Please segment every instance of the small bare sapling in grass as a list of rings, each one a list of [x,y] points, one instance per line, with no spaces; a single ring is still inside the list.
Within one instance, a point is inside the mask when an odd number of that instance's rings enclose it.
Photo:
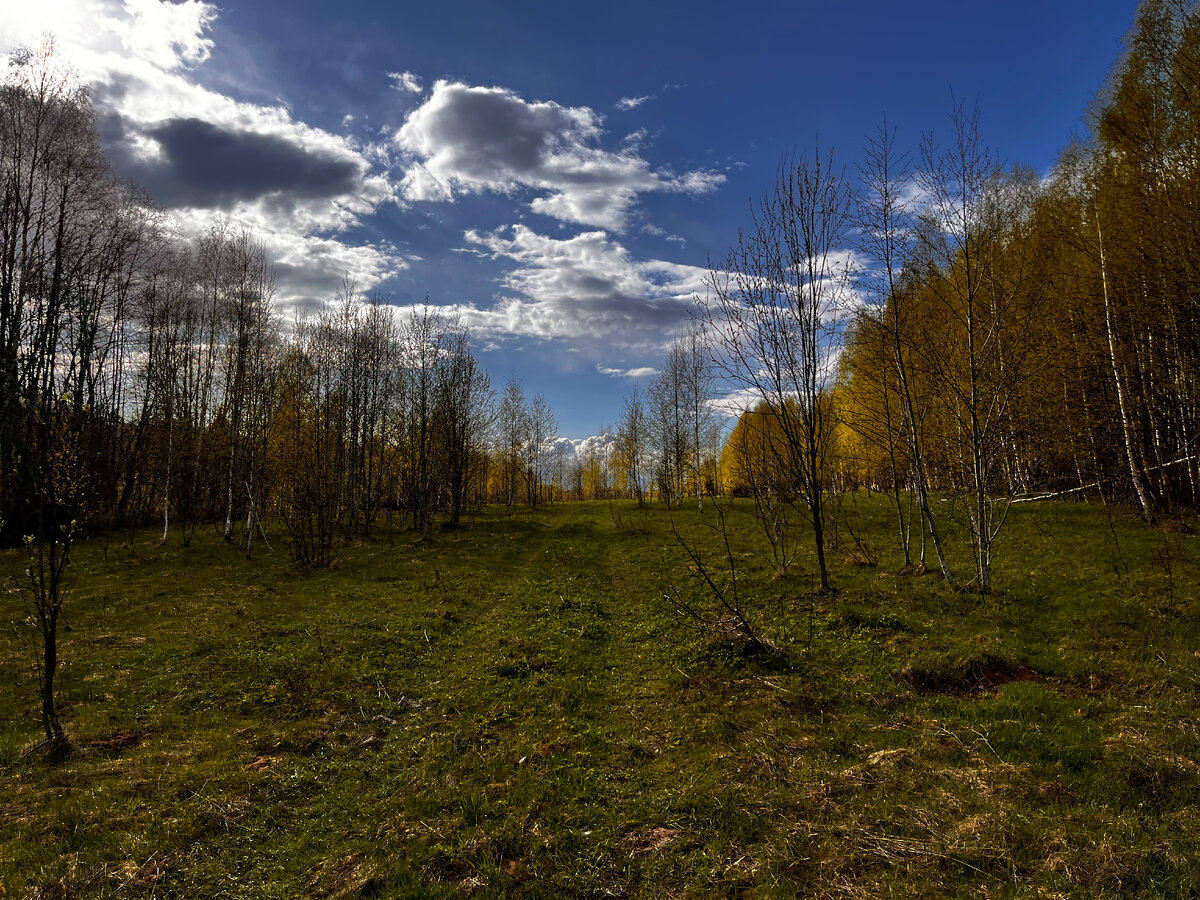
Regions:
[[[757,650],[775,654],[781,649],[760,630],[760,608],[753,598],[744,592],[744,581],[740,579],[736,556],[731,545],[727,520],[728,506],[713,498],[716,521],[705,523],[703,527],[715,533],[719,549],[715,555],[704,549],[702,538],[690,539],[684,536],[673,519],[671,531],[690,564],[688,584],[681,586],[672,582],[664,595],[678,621],[695,630],[724,640],[742,643]]]

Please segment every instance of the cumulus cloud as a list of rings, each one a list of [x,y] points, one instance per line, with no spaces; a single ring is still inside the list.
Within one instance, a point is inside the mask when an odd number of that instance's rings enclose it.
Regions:
[[[719,414],[729,419],[737,419],[744,413],[754,409],[765,400],[762,392],[752,388],[740,388],[729,390],[720,396],[712,398],[706,401],[707,406]]]
[[[571,441],[576,457],[582,459],[593,456],[602,457],[615,451],[618,440],[617,435],[611,432],[602,433]]]
[[[232,130],[195,117],[169,119],[146,128],[144,134],[158,144],[159,152],[152,156],[128,155],[125,168],[164,206],[228,206],[231,202],[257,200],[275,193],[302,199],[334,198],[355,192],[364,176],[365,163],[350,151],[333,154],[275,134],[244,130]]]
[[[391,244],[367,243],[352,245],[334,239],[305,234],[298,241],[295,235],[274,233],[267,235],[256,231],[256,236],[263,240],[274,261],[274,268],[279,288],[277,298],[283,308],[304,311],[317,308],[334,298],[346,278],[351,278],[361,292],[366,292],[409,266]]]
[[[503,279],[504,287],[520,296],[503,296],[491,310],[471,308],[463,312],[473,326],[489,331],[542,338],[585,339],[602,342],[605,348],[642,348],[656,352],[689,316],[694,296],[703,290],[707,269],[659,260],[635,260],[626,248],[602,231],[587,232],[562,240],[538,234],[522,224],[486,234],[467,232],[467,241],[494,257],[517,263]]]
[[[238,101],[203,84],[204,66],[214,48],[209,30],[217,14],[216,5],[198,0],[40,0],[0,17],[0,53],[6,56],[19,46],[33,44],[52,33],[58,53],[91,88],[102,140],[118,173],[142,183],[185,233],[205,230],[217,216],[251,228],[276,256],[281,293],[300,304],[309,290],[330,296],[332,269],[341,267],[337,279],[349,272],[366,281],[376,280],[406,264],[390,245],[353,246],[331,236],[355,225],[397,194],[386,173],[348,139],[296,120],[284,102],[269,106]]]
[[[554,439],[550,448],[556,455],[561,455],[566,461],[594,458],[602,459],[607,455],[614,454],[618,440],[617,435],[610,432],[605,432],[600,434],[592,435],[582,438],[569,438],[560,436]]]
[[[668,170],[655,170],[630,144],[617,151],[602,149],[603,118],[588,107],[566,107],[550,101],[528,102],[510,90],[498,87],[480,87],[439,80],[427,100],[409,115],[393,139],[410,161],[400,189],[410,200],[447,201],[464,194],[487,192],[511,194],[524,190],[538,192],[529,205],[532,210],[564,221],[622,231],[640,194],[652,192],[668,192],[698,195],[710,192],[725,180],[723,175],[704,169],[677,174]]]
[[[333,299],[347,277],[354,280],[359,291],[367,292],[382,282],[409,267],[409,262],[395,247],[387,243],[349,243],[333,237],[276,227],[271,220],[256,216],[253,206],[241,208],[241,212],[223,217],[234,229],[247,228],[252,230],[254,239],[262,243],[272,264],[276,280],[276,301],[286,316],[312,311]],[[185,234],[201,234],[213,225],[214,218],[210,210],[183,208],[173,212],[173,218]]]

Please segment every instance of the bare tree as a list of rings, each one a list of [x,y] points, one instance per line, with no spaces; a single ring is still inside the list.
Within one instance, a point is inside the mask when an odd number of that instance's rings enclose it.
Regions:
[[[703,546],[704,540],[700,534],[687,539],[672,522],[672,533],[690,563],[689,570],[693,584],[689,589],[671,585],[664,595],[679,621],[688,627],[723,640],[739,641],[759,651],[777,653],[780,649],[761,632],[758,621],[762,608],[752,595],[748,596],[739,580],[736,554],[730,540],[730,529],[726,518],[728,505],[715,500],[716,522],[705,523],[704,529],[718,535],[721,561],[714,564]]]
[[[863,269],[858,283],[863,296],[876,307],[860,316],[857,324],[882,346],[892,371],[882,375],[885,394],[893,383],[903,433],[909,472],[907,477],[925,528],[931,537],[943,577],[950,584],[955,583],[943,547],[940,530],[929,501],[929,481],[924,444],[923,417],[914,383],[914,348],[909,340],[909,298],[912,293],[912,274],[907,285],[901,282],[906,267],[916,263],[917,227],[909,196],[912,182],[906,159],[895,150],[895,136],[884,121],[875,138],[869,141],[861,172],[864,187],[856,203],[861,249],[874,264]],[[902,543],[907,562],[910,553],[899,493],[898,470],[894,482]],[[923,566],[925,541],[921,542],[921,562]],[[884,413],[892,414],[890,405]]]
[[[840,339],[839,321],[848,266],[838,253],[850,212],[850,195],[830,156],[823,158],[817,152],[812,160],[787,160],[781,165],[774,191],[756,208],[751,229],[740,233],[737,244],[721,265],[711,267],[706,296],[699,303],[700,315],[714,343],[714,362],[729,383],[749,393],[777,414],[782,447],[782,463],[809,511],[822,590],[830,586],[825,556],[825,506],[826,474],[833,424],[826,382]]]
[[[701,356],[702,341],[696,328],[689,328],[671,344],[661,370],[650,389],[650,417],[655,450],[655,477],[659,484],[661,495],[669,506],[679,506],[688,493],[689,475],[697,481],[697,496],[701,494],[698,434],[702,428],[707,407],[702,407],[701,395],[707,385],[705,362]]]
[[[997,484],[997,465],[1009,439],[1011,403],[1032,371],[1033,331],[1040,323],[1031,303],[1037,296],[1023,289],[1030,276],[1029,259],[1022,254],[1021,232],[1026,228],[1035,188],[1033,179],[1002,175],[993,155],[981,144],[978,108],[957,104],[952,112],[953,142],[943,149],[927,138],[922,149],[923,167],[919,182],[930,200],[925,226],[919,232],[929,264],[924,271],[920,288],[935,310],[919,337],[922,361],[933,379],[956,473],[953,483],[961,489],[976,562],[976,582],[980,592],[990,592],[993,544],[1006,519],[1010,486]],[[942,327],[934,334],[928,326],[935,322]]]
[[[553,452],[553,444],[557,436],[557,424],[551,408],[543,395],[539,394],[532,399],[526,413],[526,420],[528,424],[528,438],[525,448],[525,473],[529,506],[536,509],[542,500],[546,477],[550,470],[550,462]]]
[[[429,536],[437,503],[435,475],[435,438],[434,415],[438,397],[437,370],[445,344],[444,324],[427,301],[422,307],[411,311],[403,330],[403,352],[407,402],[404,415],[404,436],[402,445],[405,457],[404,476],[407,500],[415,528],[419,528],[424,538]]]
[[[528,438],[529,428],[528,414],[523,389],[514,377],[506,383],[497,411],[496,428],[496,456],[500,470],[499,474],[500,488],[505,505],[510,511],[516,502],[517,486],[522,464],[522,452]]]
[[[273,397],[273,369],[271,356],[277,345],[274,316],[274,278],[262,244],[255,241],[249,231],[226,236],[225,264],[227,268],[223,315],[225,319],[227,338],[221,363],[223,406],[221,413],[227,432],[224,539],[232,542],[235,509],[246,503],[248,536],[253,534],[249,522],[254,501],[255,485],[262,468]]]
[[[404,411],[408,385],[402,362],[401,335],[393,310],[382,296],[374,295],[364,301],[351,283],[346,286],[342,323],[345,357],[342,367],[342,379],[347,408],[347,486],[349,505],[346,527],[348,535],[359,530],[367,536],[384,503],[393,478],[393,454],[388,452],[389,440]]]
[[[181,320],[174,330],[177,343],[173,356],[176,363],[166,374],[170,378],[173,452],[171,491],[177,520],[185,547],[190,544],[200,523],[214,518],[220,508],[218,473],[222,472],[221,457],[213,427],[220,404],[216,389],[218,382],[218,365],[224,341],[224,320],[223,313],[227,246],[223,225],[216,225],[201,239],[195,253],[188,258],[188,281],[180,303],[173,311]]]
[[[119,347],[143,244],[145,220],[126,187],[112,175],[100,148],[89,96],[46,46],[16,53],[0,89],[0,531],[22,536],[28,555],[29,596],[38,638],[42,717],[50,757],[59,759],[70,747],[57,702],[58,626],[67,592],[66,578],[73,543],[86,515],[108,502],[115,479],[108,477],[119,410]]]
[[[803,518],[807,510],[796,510],[796,483],[789,470],[787,444],[780,427],[780,417],[766,402],[760,401],[756,407],[742,413],[728,440],[723,460],[733,495],[748,495],[754,500],[756,515],[771,548],[773,565],[780,576],[786,576],[799,551],[800,539],[796,518]]]
[[[621,421],[618,428],[616,450],[619,465],[624,475],[627,492],[636,499],[639,507],[644,506],[646,501],[646,458],[648,438],[648,426],[646,405],[636,384],[625,402]]]
[[[278,429],[279,451],[274,457],[275,481],[295,563],[305,571],[331,565],[335,540],[344,533],[347,514],[347,406],[343,380],[346,369],[346,336],[343,307],[326,309],[314,319],[298,321],[292,345],[285,356]]]
[[[438,364],[437,393],[437,420],[441,434],[438,442],[449,500],[450,526],[458,527],[477,469],[471,462],[484,449],[484,442],[493,417],[493,396],[489,376],[479,365],[470,348],[469,336],[465,328],[452,324],[447,329],[444,342],[445,349]]]
[[[697,321],[688,325],[678,342],[682,351],[683,401],[685,405],[691,456],[689,463],[695,496],[699,509],[703,510],[703,499],[706,492],[704,455],[711,443],[709,438],[714,427],[715,415],[710,403],[713,384],[706,342],[702,328]]]

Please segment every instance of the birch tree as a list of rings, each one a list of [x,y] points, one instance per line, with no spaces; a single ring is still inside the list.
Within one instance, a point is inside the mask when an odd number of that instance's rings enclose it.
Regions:
[[[700,304],[701,315],[713,343],[713,360],[726,382],[762,402],[777,415],[787,477],[793,480],[809,512],[821,589],[829,589],[825,527],[825,495],[833,421],[826,391],[832,360],[840,340],[840,315],[847,275],[845,259],[839,254],[850,214],[850,194],[830,155],[822,157],[818,151],[812,159],[786,160],[781,165],[774,190],[756,208],[750,228],[740,233],[736,245],[724,260],[711,268],[706,293]]]

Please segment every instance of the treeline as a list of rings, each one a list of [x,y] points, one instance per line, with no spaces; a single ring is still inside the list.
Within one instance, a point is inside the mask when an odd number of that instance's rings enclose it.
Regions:
[[[215,523],[226,539],[245,538],[247,554],[266,516],[286,522],[298,561],[307,566],[328,563],[333,539],[369,529],[383,508],[402,508],[415,527],[427,530],[434,510],[446,510],[455,523],[475,495],[490,398],[489,381],[472,356],[464,331],[422,307],[404,317],[389,306],[360,299],[351,287],[322,313],[285,330],[277,315],[271,264],[254,237],[219,223],[194,242],[172,234],[142,192],[114,176],[100,147],[88,94],[72,83],[48,52],[20,55],[0,91],[0,380],[0,515],[6,542],[41,538],[66,547],[76,530],[142,526],[156,519],[190,543],[200,525]]]
[[[1135,505],[1146,517],[1197,506],[1200,457],[1196,450],[1200,405],[1200,21],[1193,4],[1175,0],[1143,2],[1124,57],[1096,106],[1091,144],[1069,148],[1048,180],[1040,184],[1027,173],[975,170],[979,188],[950,255],[938,218],[892,225],[893,251],[904,266],[878,302],[860,314],[847,344],[842,389],[843,417],[855,436],[847,437],[847,474],[880,485],[912,482],[910,471],[919,460],[935,485],[963,480],[950,461],[963,430],[955,399],[973,391],[993,397],[980,426],[991,449],[984,461],[990,490],[1113,499]]]
[[[290,323],[279,318],[271,261],[253,235],[218,221],[199,239],[175,235],[144,192],[114,175],[99,143],[90,97],[47,50],[18,56],[0,91],[2,176],[0,295],[0,539],[11,545],[32,537],[36,546],[55,555],[81,533],[161,524],[163,540],[175,533],[188,546],[202,527],[252,554],[254,542],[271,539],[266,523],[283,523],[296,561],[305,569],[329,564],[338,541],[369,533],[381,517],[428,534],[437,515],[452,527],[486,504],[536,507],[548,501],[626,496],[678,498],[715,490],[716,433],[703,345],[697,332],[681,338],[648,396],[630,400],[628,428],[596,440],[580,455],[558,437],[555,415],[543,396],[528,397],[515,379],[497,391],[474,355],[466,329],[426,304],[400,309],[381,297],[362,296],[351,281],[318,312]],[[707,464],[705,482],[693,475]]]
[[[1067,497],[1133,505],[1149,520],[1200,506],[1200,68],[1200,14],[1191,0],[1145,0],[1126,47],[1093,111],[1091,140],[1067,149],[1048,179],[1000,164],[980,138],[978,110],[961,104],[952,110],[950,139],[943,145],[928,137],[913,153],[901,149],[886,123],[868,145],[858,178],[852,183],[828,155],[784,160],[775,183],[727,256],[714,264],[698,308],[698,327],[675,345],[654,390],[669,395],[678,384],[676,355],[688,341],[710,361],[709,378],[741,399],[744,410],[719,456],[701,438],[698,409],[689,399],[677,403],[676,427],[660,418],[652,477],[666,501],[709,490],[753,497],[778,558],[787,561],[802,519],[814,543],[822,587],[826,587],[825,538],[841,492],[866,487],[892,494],[903,558],[923,566],[931,553],[946,580],[989,591],[994,545],[1014,499]],[[640,399],[633,395],[619,434],[625,472],[637,472]],[[976,570],[967,579],[952,570],[943,537],[950,532],[968,534]],[[626,490],[641,495],[641,480],[627,476]]]
[[[789,162],[739,245],[715,267],[696,323],[677,339],[648,389],[631,394],[619,424],[578,456],[563,449],[549,405],[511,383],[497,397],[461,326],[424,307],[403,311],[347,287],[325,311],[293,326],[277,319],[270,262],[252,236],[219,224],[197,242],[173,236],[142,192],[114,177],[99,145],[89,99],[45,56],[20,57],[3,85],[3,204],[0,213],[0,511],[5,541],[60,532],[73,521],[97,529],[161,523],[188,542],[205,522],[251,548],[264,518],[284,522],[303,565],[324,565],[337,538],[368,532],[381,515],[397,516],[426,533],[437,513],[454,523],[486,503],[537,505],[555,499],[626,497],[675,503],[719,493],[800,492],[818,506],[824,489],[864,485],[914,497],[922,536],[937,531],[926,496],[931,491],[971,497],[978,543],[996,527],[990,499],[1034,494],[1090,496],[1136,504],[1147,517],[1197,504],[1198,233],[1197,105],[1200,95],[1196,11],[1184,0],[1144,2],[1128,47],[1094,113],[1094,139],[1065,153],[1049,180],[1000,166],[980,144],[975,114],[958,108],[952,145],[899,153],[886,126],[871,144],[859,187],[851,190],[827,161]],[[733,385],[753,406],[723,448],[712,397]],[[836,259],[852,234],[860,235],[857,276]]]
[[[435,516],[443,513],[452,527],[487,502],[532,505],[570,495],[571,465],[556,448],[557,425],[544,397],[527,398],[515,381],[497,398],[461,324],[441,317],[427,303],[402,310],[377,297],[362,297],[350,282],[318,313],[287,324],[278,315],[271,262],[252,235],[219,222],[197,240],[174,235],[143,191],[115,177],[100,146],[89,98],[47,50],[18,55],[0,91],[0,538],[9,545],[25,541],[56,558],[85,527],[92,532],[161,523],[164,540],[175,532],[187,546],[203,525],[251,553],[255,540],[270,539],[264,521],[284,523],[296,561],[305,568],[329,564],[337,540],[366,534],[385,515],[428,534]]]

